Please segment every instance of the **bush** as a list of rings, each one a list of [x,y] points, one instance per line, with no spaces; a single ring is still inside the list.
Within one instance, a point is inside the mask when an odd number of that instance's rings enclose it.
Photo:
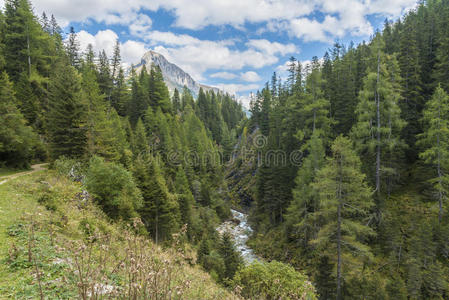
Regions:
[[[237,290],[240,289],[242,297],[253,299],[303,299],[312,300],[317,299],[315,289],[306,276],[298,272],[292,267],[286,264],[275,261],[268,263],[261,263],[257,262],[238,271],[234,277],[233,284]]]
[[[142,205],[142,196],[134,181],[132,176],[125,168],[118,164],[109,162],[105,162],[103,158],[94,156],[90,161],[85,183],[88,191],[94,199],[111,218],[122,218],[127,220],[137,216],[137,211]]]
[[[79,180],[82,178],[82,168],[81,163],[76,161],[76,160],[68,158],[64,156],[62,156],[55,160],[52,164],[52,168],[61,176],[71,177],[72,179]]]

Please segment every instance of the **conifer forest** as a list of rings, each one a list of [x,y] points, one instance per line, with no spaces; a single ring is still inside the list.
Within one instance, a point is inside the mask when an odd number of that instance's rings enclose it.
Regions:
[[[184,80],[182,84],[172,84],[180,76],[191,76],[152,50],[153,64],[147,60],[126,65],[124,48],[118,38],[109,52],[91,44],[82,48],[83,33],[65,24],[59,25],[57,14],[38,14],[31,0],[5,0],[0,12],[0,224],[0,299],[433,299],[449,299],[449,0],[423,0],[397,18],[385,20],[364,42],[333,42],[323,52],[318,51],[305,63],[292,52],[281,77],[274,65],[258,90],[251,94],[246,105],[230,91]],[[187,36],[179,35],[173,43],[189,43]],[[200,66],[210,53],[196,58]],[[263,53],[279,53],[273,48]],[[266,47],[281,47],[271,42]]]

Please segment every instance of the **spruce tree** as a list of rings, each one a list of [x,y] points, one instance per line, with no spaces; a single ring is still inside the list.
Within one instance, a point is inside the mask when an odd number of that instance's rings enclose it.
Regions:
[[[143,156],[145,157],[148,153],[150,149],[147,137],[145,130],[145,128],[141,119],[139,119],[136,125],[133,136],[133,142],[131,146],[135,157],[139,156]]]
[[[182,224],[187,224],[187,233],[190,240],[193,236],[192,228],[192,224],[194,205],[195,200],[189,186],[189,183],[185,173],[182,167],[179,167],[175,177],[175,182],[174,182],[178,200]]]
[[[150,72],[149,83],[149,96],[150,104],[154,107],[160,107],[164,113],[168,113],[172,111],[172,108],[168,89],[165,84],[162,72],[159,66],[153,67]]]
[[[422,130],[419,122],[424,104],[424,100],[422,94],[422,83],[420,74],[421,70],[420,71],[419,51],[416,38],[416,29],[411,22],[405,22],[401,33],[400,46],[400,54],[398,58],[401,74],[403,80],[402,89],[403,100],[401,103],[401,109],[402,117],[407,123],[403,134],[407,144],[413,146],[416,138],[416,134],[420,133]],[[414,151],[414,147],[411,147],[408,154],[409,158],[414,159],[416,155],[416,151]]]
[[[382,202],[381,198],[390,193],[393,175],[397,174],[396,164],[401,152],[404,148],[404,143],[401,139],[401,130],[405,127],[405,122],[400,118],[401,113],[399,102],[401,99],[399,83],[400,77],[398,73],[398,66],[394,57],[384,55],[378,47],[377,50],[377,60],[376,69],[371,68],[364,80],[363,90],[359,92],[359,103],[356,109],[357,121],[351,132],[351,136],[355,143],[358,153],[363,156],[364,170],[367,175],[370,182],[374,185],[377,197],[378,210],[381,210]]]
[[[55,159],[63,155],[69,157],[79,157],[83,156],[86,150],[87,142],[87,117],[88,105],[86,100],[82,98],[81,87],[81,80],[76,70],[70,65],[61,63],[57,65],[49,84],[49,94],[48,98],[49,104],[49,110],[47,116],[47,130],[49,135],[50,151],[52,158]]]
[[[0,76],[0,161],[8,166],[17,167],[28,167],[33,154],[33,148],[37,143],[37,137],[31,128],[26,125],[25,119],[19,110],[16,105],[16,100],[12,86],[7,74],[4,71]]]
[[[20,75],[24,72],[29,76],[31,76],[33,69],[42,72],[48,68],[48,63],[44,54],[44,47],[48,46],[46,37],[42,28],[37,19],[34,15],[30,4],[28,0],[6,0],[5,5],[4,49],[6,64],[6,70],[13,81],[17,81]]]
[[[219,247],[219,251],[220,255],[223,259],[225,268],[222,280],[228,279],[229,281],[233,278],[238,269],[242,263],[242,259],[240,255],[236,250],[231,238],[230,233],[226,232],[222,235]]]
[[[447,198],[449,178],[448,176],[449,166],[449,95],[438,85],[432,98],[427,103],[423,113],[424,132],[418,136],[419,144],[424,148],[420,154],[420,158],[433,167],[435,176],[430,181],[437,192],[438,206],[439,208],[438,219],[441,223],[443,214],[443,205]]]
[[[98,72],[98,79],[97,77],[99,88],[100,86],[100,90],[105,96],[106,94],[106,98],[109,102],[111,99],[111,93],[113,81],[112,81],[110,64],[107,55],[105,51],[104,50],[99,53]]]
[[[296,177],[295,182],[296,186],[293,190],[293,198],[288,210],[285,223],[288,237],[296,244],[301,245],[306,248],[310,240],[316,237],[318,225],[316,220],[313,219],[313,213],[317,212],[319,208],[319,195],[312,185],[319,171],[323,166],[325,162],[325,149],[318,132],[315,132],[307,143],[306,151],[308,155],[303,161]]]
[[[80,66],[80,55],[79,42],[77,38],[77,34],[75,33],[73,25],[72,27],[71,25],[70,30],[66,44],[66,51],[70,65],[78,69]]]
[[[311,243],[317,246],[321,252],[331,260],[336,266],[336,291],[337,299],[344,299],[343,291],[344,279],[350,279],[344,274],[357,274],[356,268],[361,268],[364,262],[372,258],[371,250],[366,243],[366,238],[374,235],[374,231],[366,225],[373,202],[371,198],[371,190],[365,181],[365,177],[361,171],[361,163],[359,158],[352,148],[351,142],[347,137],[339,136],[332,145],[332,156],[328,160],[325,165],[318,173],[313,185],[314,190],[319,194],[319,208],[315,217],[320,218],[322,223],[317,236]]]
[[[158,161],[160,158],[150,158],[147,161],[144,157],[140,157],[135,165],[135,176],[137,179],[139,188],[141,189],[143,198],[143,206],[139,211],[141,217],[149,232],[156,242],[162,241],[170,239],[172,234],[179,229],[180,218],[179,207],[176,196],[169,192]]]
[[[179,92],[175,87],[174,93],[172,99],[173,113],[176,114],[180,111],[181,107],[181,101],[179,93]]]
[[[323,84],[318,61],[316,58],[311,66],[311,71],[306,80],[305,88],[305,92],[302,97],[299,98],[299,114],[302,120],[302,124],[300,124],[301,131],[299,135],[307,139],[317,130],[319,130],[321,136],[326,139],[330,134],[330,127],[332,123],[329,117],[329,110],[330,104],[328,100],[324,98],[323,92],[321,88]]]

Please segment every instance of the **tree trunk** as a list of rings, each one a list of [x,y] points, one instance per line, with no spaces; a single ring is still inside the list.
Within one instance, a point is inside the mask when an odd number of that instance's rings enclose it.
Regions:
[[[380,130],[381,126],[380,121],[381,121],[380,116],[380,96],[378,91],[380,72],[380,52],[378,52],[378,58],[377,75],[376,92],[375,99],[376,97],[377,113],[377,139],[376,160],[376,191],[379,199],[380,191],[380,173],[381,159],[380,146],[381,134]]]
[[[340,156],[339,177],[339,183],[337,193],[338,200],[337,217],[337,300],[341,300],[342,299],[341,290],[341,277],[342,279],[341,271],[341,267],[342,263],[341,258],[341,224],[342,220],[341,216],[342,194],[342,162],[343,158],[341,157]]]
[[[27,30],[27,49],[28,61],[29,77],[31,77],[31,65],[30,48],[30,43],[29,34],[28,25],[26,26]]]
[[[442,215],[442,200],[443,196],[442,191],[442,176],[440,158],[440,130],[441,132],[440,125],[440,114],[441,106],[440,108],[440,103],[439,101],[438,110],[438,123],[437,144],[437,168],[439,184],[438,190],[439,204],[439,213],[438,218],[439,224],[441,223]]]

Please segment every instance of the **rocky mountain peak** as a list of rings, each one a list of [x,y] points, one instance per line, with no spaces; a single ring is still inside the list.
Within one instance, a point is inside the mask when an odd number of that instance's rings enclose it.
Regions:
[[[197,96],[201,87],[206,91],[212,90],[216,93],[221,91],[217,88],[208,86],[197,82],[186,72],[176,65],[168,61],[163,55],[152,50],[150,50],[144,54],[142,58],[140,63],[134,67],[136,72],[139,73],[144,66],[149,72],[152,65],[156,65],[160,67],[166,84],[172,95],[175,88],[176,88],[181,92],[184,86],[188,88],[194,96]]]

